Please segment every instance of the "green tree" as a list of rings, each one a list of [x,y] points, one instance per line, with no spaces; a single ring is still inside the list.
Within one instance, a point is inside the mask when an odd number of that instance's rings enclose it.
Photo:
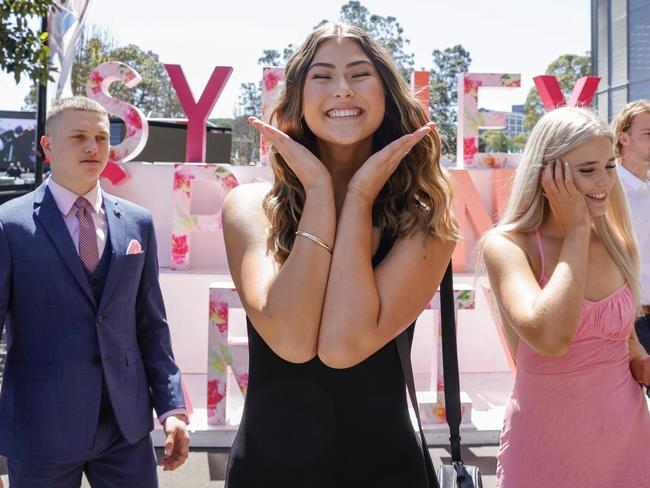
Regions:
[[[129,66],[138,72],[142,78],[141,82],[133,88],[128,88],[119,83],[112,84],[110,91],[112,96],[138,107],[149,117],[175,118],[184,116],[184,112],[177,97],[167,73],[157,54],[151,51],[144,51],[133,44],[121,47],[116,47],[116,43],[110,32],[94,27],[89,31],[84,31],[76,48],[74,61],[71,73],[71,86],[73,94],[85,94],[85,87],[91,71],[99,64],[109,61],[119,61]],[[33,109],[36,104],[36,85],[25,97],[24,108]]]
[[[508,138],[508,142],[509,152],[519,153],[523,152],[525,146],[528,138],[528,134],[518,134]]]
[[[572,54],[566,54],[561,56],[548,65],[545,75],[555,75],[566,99],[568,98],[577,80],[582,77],[587,76],[591,73],[591,56],[588,51],[584,56]],[[546,112],[536,88],[534,86],[528,93],[524,107],[526,116],[524,122],[525,127],[530,131],[537,122]]]
[[[443,152],[454,160],[456,156],[456,151],[458,88],[457,89],[458,78],[460,74],[468,71],[471,63],[471,54],[460,45],[456,45],[442,50],[437,49],[432,52],[433,62],[433,67],[430,71],[430,116],[438,125],[438,129],[443,141]]]
[[[529,135],[523,133],[512,136],[507,136],[504,131],[498,130],[485,130],[480,132],[478,149],[480,153],[487,152],[518,153],[522,153],[525,146]]]
[[[481,146],[481,139],[482,139],[485,147],[483,150],[487,152],[498,152],[505,153],[509,151],[509,139],[503,130],[486,130],[480,134],[479,146]]]
[[[261,112],[261,83],[250,82],[241,84],[238,103],[235,109],[235,116],[232,123],[232,137],[231,164],[249,164],[253,162],[259,161],[259,155],[260,137],[258,131],[251,126],[248,122],[248,117],[252,115],[259,116]]]
[[[263,50],[262,56],[258,59],[257,64],[264,66],[282,66],[286,64],[293,53],[295,49],[294,44],[290,44],[282,50],[282,54],[277,50],[273,49],[269,50]]]
[[[57,8],[54,4],[54,0],[41,0],[37,1],[23,0],[2,0],[0,11],[0,69],[13,74],[17,84],[24,74],[32,80],[43,82],[50,78],[50,73],[53,69],[49,64],[50,51],[46,44],[47,38],[47,33],[40,34],[33,26],[33,19],[45,16],[52,8]]]

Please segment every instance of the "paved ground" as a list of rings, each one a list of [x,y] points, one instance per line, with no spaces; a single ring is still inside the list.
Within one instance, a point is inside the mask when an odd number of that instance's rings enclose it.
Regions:
[[[208,450],[203,449],[192,451],[184,466],[173,472],[159,472],[160,488],[223,488],[228,454],[228,449],[216,449]],[[498,446],[472,446],[463,448],[463,458],[466,463],[479,466],[482,474],[484,488],[495,488],[496,484],[495,476],[496,464],[495,456]],[[448,462],[450,458],[449,450],[441,448],[431,448],[431,453],[436,466],[441,462]],[[0,459],[0,475],[7,488],[6,465],[4,460]],[[90,488],[89,484],[84,480],[83,487]]]

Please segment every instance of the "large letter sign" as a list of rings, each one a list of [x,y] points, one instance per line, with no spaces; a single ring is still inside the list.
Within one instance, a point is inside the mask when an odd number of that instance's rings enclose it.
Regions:
[[[429,113],[430,99],[430,73],[427,71],[414,71],[411,76],[411,89],[420,104],[428,114]]]
[[[571,106],[589,106],[596,92],[600,77],[588,76],[578,79],[567,102],[566,102],[559,83],[554,75],[542,75],[533,78],[537,90],[546,110],[549,111],[566,105]]]
[[[198,102],[196,102],[180,65],[172,64],[164,64],[167,70],[180,102],[188,119],[188,124],[186,146],[186,162],[205,162],[206,154],[206,122],[232,72],[232,67],[215,67],[209,81]]]
[[[176,165],[174,175],[173,198],[174,206],[172,227],[171,270],[186,270],[191,269],[192,234],[198,232],[213,232],[222,230],[221,209],[224,198],[231,189],[238,185],[238,181],[227,165],[215,164],[198,164],[187,163]],[[210,194],[208,206],[193,211],[193,193],[198,185],[203,185],[205,190]]]
[[[503,167],[518,162],[518,156],[501,153],[482,154],[478,153],[478,143],[479,129],[502,129],[506,127],[506,114],[501,112],[478,112],[478,95],[480,87],[505,88],[519,88],[521,84],[519,74],[508,74],[464,73],[458,78],[458,119],[457,142],[457,167],[462,168],[494,168]]]
[[[284,74],[284,68],[280,67],[263,67],[263,76],[261,96],[262,107],[261,120],[270,124],[270,117],[276,103],[277,98],[283,87],[285,79]],[[269,144],[267,139],[260,135],[260,163],[263,167],[268,165]]]
[[[96,67],[90,74],[86,88],[87,96],[97,101],[110,113],[120,118],[124,121],[126,132],[125,138],[119,145],[112,147],[110,161],[102,175],[110,179],[113,184],[120,184],[130,176],[116,163],[129,161],[136,157],[145,146],[148,136],[148,124],[145,116],[138,108],[121,100],[113,98],[109,93],[109,89],[112,84],[119,81],[129,88],[136,86],[141,80],[140,74],[125,64],[117,62],[106,62]]]

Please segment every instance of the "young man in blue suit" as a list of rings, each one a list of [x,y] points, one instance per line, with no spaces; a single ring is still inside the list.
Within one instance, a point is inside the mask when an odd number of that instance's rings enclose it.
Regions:
[[[0,335],[6,329],[8,348],[0,399],[0,453],[7,457],[11,488],[79,488],[83,471],[93,487],[157,487],[156,458],[149,434],[153,427],[152,406],[167,433],[165,456],[161,462],[166,471],[175,469],[187,459],[189,444],[180,373],[174,361],[159,282],[156,243],[150,212],[100,190],[99,177],[109,158],[109,121],[105,109],[85,96],[60,100],[49,112],[41,144],[50,161],[52,176],[33,192],[0,206]]]

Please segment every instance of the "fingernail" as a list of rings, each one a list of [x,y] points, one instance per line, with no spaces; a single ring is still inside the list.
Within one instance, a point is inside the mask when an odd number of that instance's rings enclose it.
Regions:
[[[164,452],[165,456],[169,456],[171,453],[169,449],[165,449]]]

